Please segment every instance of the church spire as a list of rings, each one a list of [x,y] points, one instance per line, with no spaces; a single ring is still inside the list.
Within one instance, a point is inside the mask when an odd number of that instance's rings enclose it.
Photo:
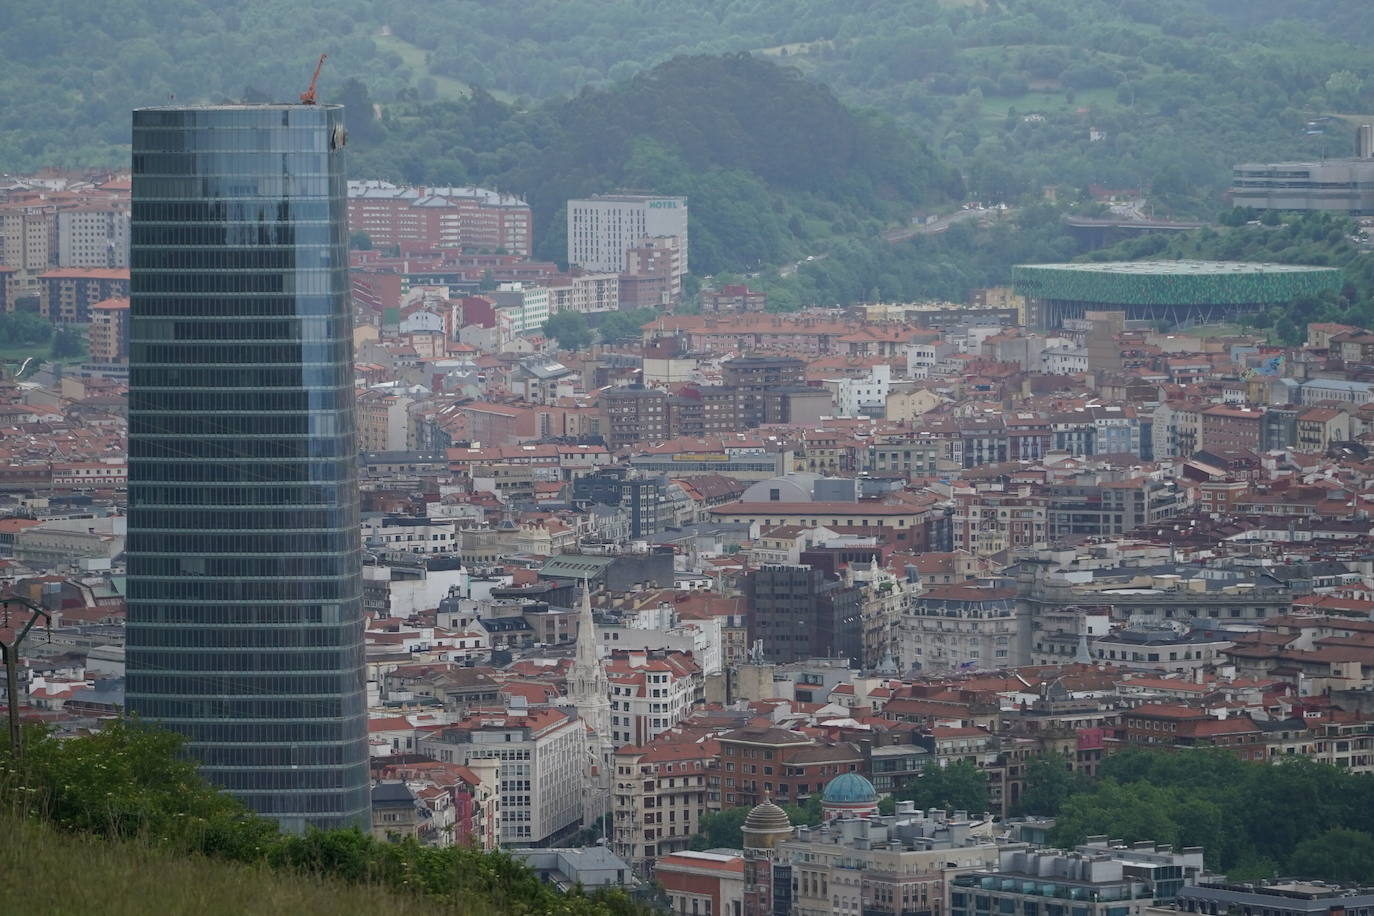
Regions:
[[[569,699],[593,733],[600,741],[610,743],[610,687],[605,668],[601,660],[588,589],[584,589],[581,602],[575,656],[567,678]]]
[[[588,673],[593,669],[602,670],[599,648],[596,638],[595,626],[590,599],[590,590],[588,585],[584,584],[581,599],[574,669],[584,669],[584,673]]]

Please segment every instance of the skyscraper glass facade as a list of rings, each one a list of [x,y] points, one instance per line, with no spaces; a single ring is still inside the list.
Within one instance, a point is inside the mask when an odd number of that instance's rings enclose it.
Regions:
[[[291,830],[367,823],[369,807],[360,555],[342,112],[340,106],[236,105],[134,111],[131,246],[127,699],[129,711],[184,733],[206,777]]]

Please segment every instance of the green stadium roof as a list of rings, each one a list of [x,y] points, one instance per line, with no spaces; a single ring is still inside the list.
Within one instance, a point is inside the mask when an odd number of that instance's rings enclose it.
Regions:
[[[1168,261],[1097,262],[1020,265],[1013,268],[1013,283],[1017,292],[1035,298],[1118,305],[1283,304],[1302,296],[1341,289],[1343,274],[1339,268],[1252,262],[1176,260]]]

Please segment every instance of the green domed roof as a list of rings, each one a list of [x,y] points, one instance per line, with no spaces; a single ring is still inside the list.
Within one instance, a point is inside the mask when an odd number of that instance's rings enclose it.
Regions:
[[[838,775],[826,785],[822,797],[822,803],[845,804],[877,803],[877,793],[870,781],[858,773],[851,772]]]

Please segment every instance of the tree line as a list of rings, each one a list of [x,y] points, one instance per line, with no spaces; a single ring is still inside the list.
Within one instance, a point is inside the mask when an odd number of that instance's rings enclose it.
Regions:
[[[358,830],[312,830],[302,835],[282,834],[274,822],[249,812],[241,803],[203,781],[193,763],[181,756],[181,736],[129,721],[113,721],[99,732],[60,740],[36,726],[26,730],[23,756],[16,760],[6,739],[0,746],[0,802],[15,816],[41,819],[63,830],[112,839],[137,839],[171,852],[264,867],[283,872],[381,886],[453,906],[476,898],[504,913],[638,916],[650,912],[619,889],[561,893],[540,881],[534,871],[502,852],[485,852],[472,846],[426,847],[410,839],[393,843],[381,842]]]

